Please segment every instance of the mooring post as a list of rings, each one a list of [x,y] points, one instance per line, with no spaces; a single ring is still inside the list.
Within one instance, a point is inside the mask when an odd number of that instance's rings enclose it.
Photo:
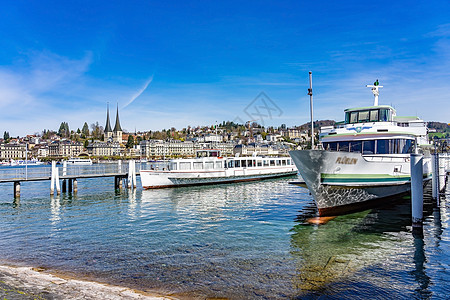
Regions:
[[[133,160],[133,171],[132,175],[133,183],[133,187],[136,188],[136,162],[137,161]]]
[[[68,179],[68,192],[71,193],[72,193],[72,179]]]
[[[66,176],[67,174],[67,162],[65,159],[63,162],[63,176]]]
[[[55,182],[57,194],[58,195],[62,194],[61,193],[59,178],[59,171],[58,166],[57,168],[55,163]]]
[[[411,184],[411,194],[412,216],[412,223],[413,231],[417,230],[421,231],[423,223],[423,156],[420,154],[415,154],[410,154]]]
[[[20,181],[15,181],[14,184],[14,198],[19,198],[20,196]]]
[[[438,169],[439,171],[438,165],[439,157],[438,153],[434,153],[436,154],[432,154],[432,159],[431,163],[432,171],[432,198],[436,200],[438,200],[437,199],[439,195],[439,190]]]
[[[439,159],[439,192],[443,191],[443,190],[445,187],[446,169],[445,163],[445,159]]]
[[[67,192],[67,184],[66,179],[63,179],[62,182],[62,192],[65,193]],[[63,162],[63,176],[64,178],[67,174],[67,162],[65,159]]]
[[[122,171],[122,160],[118,160],[118,173],[121,173]]]
[[[50,191],[50,195],[54,195],[54,186],[55,176],[55,172],[56,162],[54,161],[52,161],[51,174],[51,180]]]
[[[73,193],[76,194],[77,192],[77,178],[74,178],[73,181]]]
[[[129,160],[128,169],[128,176],[127,185],[128,189],[131,189],[132,187],[132,160]]]

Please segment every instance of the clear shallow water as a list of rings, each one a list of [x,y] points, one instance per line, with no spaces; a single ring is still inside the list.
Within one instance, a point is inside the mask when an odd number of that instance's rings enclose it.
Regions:
[[[189,297],[226,297],[234,299],[326,298],[337,299],[360,298],[444,298],[450,291],[446,284],[450,277],[449,205],[445,200],[438,209],[427,203],[423,238],[415,238],[411,232],[409,203],[404,201],[399,204],[340,217],[320,226],[307,225],[304,221],[315,213],[312,199],[307,190],[287,183],[295,178],[270,180],[252,183],[158,190],[145,190],[113,192],[113,178],[100,179],[79,179],[77,196],[65,195],[51,199],[49,195],[49,182],[22,183],[20,202],[13,202],[12,184],[0,184],[0,263],[37,266],[101,281],[146,290],[153,290]]]

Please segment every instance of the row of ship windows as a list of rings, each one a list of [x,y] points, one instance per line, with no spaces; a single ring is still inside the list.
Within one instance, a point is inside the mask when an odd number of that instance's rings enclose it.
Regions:
[[[389,109],[372,109],[374,110],[355,111],[346,113],[346,122],[347,124],[368,122],[385,122],[390,120],[391,113]]]
[[[293,163],[291,159],[283,159],[279,160],[230,160],[222,162],[185,162],[173,163],[168,167],[172,170],[177,170],[179,167],[179,170],[188,170],[195,169],[193,170],[208,169],[219,169],[228,168],[251,167],[256,167],[281,166],[292,165]]]
[[[329,142],[324,142],[323,146],[325,150],[334,151],[351,152],[355,152],[365,154],[405,154],[414,152],[414,141],[409,139],[381,139],[377,140],[353,141]]]

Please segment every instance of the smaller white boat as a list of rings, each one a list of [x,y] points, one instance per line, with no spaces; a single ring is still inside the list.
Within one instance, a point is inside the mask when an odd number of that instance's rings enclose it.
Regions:
[[[173,159],[168,161],[168,168],[163,168],[163,170],[141,170],[140,172],[143,188],[149,189],[211,184],[228,183],[259,180],[271,178],[296,175],[297,169],[290,157],[220,157],[220,150],[210,149],[205,150],[197,150],[197,158],[183,159]]]
[[[76,157],[74,158],[70,158],[67,162],[68,165],[79,165],[77,166],[84,165],[92,165],[93,163],[91,159],[89,158],[84,158]]]
[[[42,165],[45,163],[35,158],[34,158],[30,160],[12,160],[6,165],[13,166],[33,166]]]

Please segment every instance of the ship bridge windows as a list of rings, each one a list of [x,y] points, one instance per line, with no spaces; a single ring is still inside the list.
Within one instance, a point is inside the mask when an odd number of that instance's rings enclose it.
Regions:
[[[324,142],[323,146],[325,150],[331,151],[352,152],[366,154],[404,154],[413,153],[414,149],[414,141],[410,139],[380,139],[376,140],[353,141],[329,142]]]
[[[379,108],[375,109],[369,109],[357,111],[346,112],[345,119],[345,123],[350,124],[358,123],[373,122],[384,122],[391,121],[392,117],[391,109],[387,108]]]

